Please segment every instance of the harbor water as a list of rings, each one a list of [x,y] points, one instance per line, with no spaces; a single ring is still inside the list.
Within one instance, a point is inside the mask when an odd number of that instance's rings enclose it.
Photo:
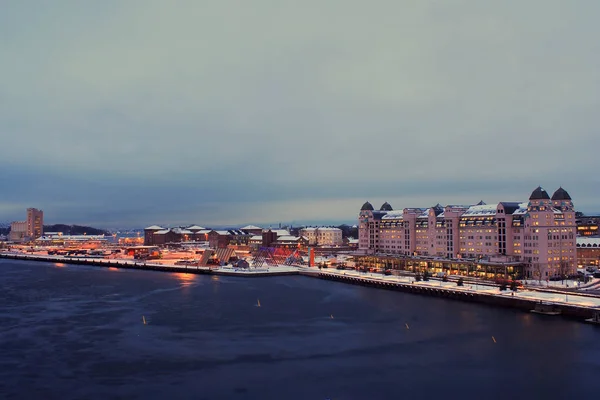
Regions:
[[[301,276],[246,278],[128,270],[0,259],[0,391],[2,398],[91,399],[411,399],[446,397],[468,399],[543,399],[597,398],[596,382],[600,373],[600,327],[567,320],[512,310],[332,282]]]

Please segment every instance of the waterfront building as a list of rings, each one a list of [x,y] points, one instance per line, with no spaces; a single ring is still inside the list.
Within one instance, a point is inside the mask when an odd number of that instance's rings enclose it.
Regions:
[[[48,232],[35,240],[35,245],[46,246],[61,246],[66,248],[93,249],[104,246],[108,243],[107,237],[103,235],[65,235],[59,232]]]
[[[271,246],[277,248],[281,248],[297,250],[305,250],[308,244],[308,239],[302,236],[296,236],[289,235],[283,236],[278,237],[275,241],[271,243]]]
[[[577,215],[576,221],[577,227],[577,235],[585,237],[598,237],[600,234],[599,230],[600,222],[600,216],[596,215],[589,216],[583,215]]]
[[[213,230],[208,233],[208,238],[209,246],[214,249],[221,248],[227,248],[230,242],[231,236],[230,232],[226,230]]]
[[[21,242],[26,240],[27,236],[27,228],[28,224],[27,221],[16,221],[11,223],[11,229],[9,235],[9,240],[15,242]]]
[[[578,237],[576,242],[577,262],[578,267],[584,267],[591,266],[600,267],[600,237]]]
[[[252,236],[253,235],[261,235],[263,230],[262,228],[254,225],[248,225],[241,228],[239,229],[242,231]]]
[[[359,256],[364,255],[362,262],[398,265],[415,264],[421,268],[455,271],[459,273],[492,276],[506,275],[545,279],[553,276],[575,273],[576,265],[576,232],[575,213],[571,197],[564,189],[560,188],[550,197],[543,188],[538,187],[531,194],[528,202],[505,202],[489,205],[482,201],[474,205],[438,205],[427,208],[406,208],[395,211],[386,201],[378,211],[367,201],[362,207],[359,216]],[[400,264],[399,258],[406,262]]]
[[[164,228],[157,225],[153,225],[144,229],[144,245],[149,246],[164,245],[172,243],[189,242],[209,242],[208,234],[213,231],[197,225],[195,225],[185,228],[186,227]]]
[[[338,228],[330,227],[305,227],[300,230],[300,236],[304,236],[308,241],[308,245],[325,246],[334,247],[343,245],[342,230]]]
[[[27,237],[30,239],[34,239],[38,238],[43,235],[43,211],[35,208],[27,208]]]
[[[144,245],[149,246],[153,246],[155,245],[154,240],[154,235],[156,232],[164,230],[164,228],[160,226],[156,225],[151,225],[153,226],[146,227],[144,230]]]

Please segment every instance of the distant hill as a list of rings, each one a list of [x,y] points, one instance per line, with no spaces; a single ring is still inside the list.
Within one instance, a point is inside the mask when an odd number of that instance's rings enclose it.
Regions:
[[[60,232],[66,235],[81,235],[85,234],[90,235],[102,235],[109,234],[107,231],[87,226],[72,225],[58,224],[52,225],[44,225],[44,232]]]

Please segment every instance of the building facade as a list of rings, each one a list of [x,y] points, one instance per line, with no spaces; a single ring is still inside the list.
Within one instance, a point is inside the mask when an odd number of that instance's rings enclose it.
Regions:
[[[332,247],[341,246],[344,244],[342,236],[342,230],[338,228],[330,227],[307,227],[300,230],[300,236],[304,237],[308,240],[308,244],[312,246],[314,245],[319,246],[327,246]]]
[[[596,237],[600,236],[599,228],[600,226],[600,216],[597,215],[593,216],[589,216],[581,215],[576,218],[577,230],[577,235],[583,237]]]
[[[28,238],[33,239],[40,238],[43,234],[43,211],[35,208],[27,208],[27,234]]]
[[[16,221],[11,223],[11,229],[9,235],[9,240],[15,242],[21,242],[26,240],[27,236],[27,228],[28,224],[27,221]]]
[[[523,264],[525,277],[545,279],[552,276],[576,273],[576,230],[575,213],[571,197],[564,189],[560,188],[550,197],[543,188],[539,187],[532,192],[528,202],[505,202],[489,205],[482,202],[469,206],[458,205],[436,206],[428,208],[407,208],[395,211],[386,201],[378,211],[367,201],[362,207],[359,216],[359,252],[365,255],[398,255],[416,257],[432,257],[448,259],[491,260],[512,265],[516,262]]]
[[[577,237],[577,261],[578,267],[587,267],[589,266],[600,267],[600,237]]]

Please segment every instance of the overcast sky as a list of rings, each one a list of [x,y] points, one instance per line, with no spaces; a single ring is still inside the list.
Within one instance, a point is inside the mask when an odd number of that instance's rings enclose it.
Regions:
[[[250,223],[355,221],[360,207],[367,199],[377,207],[386,200],[395,208],[505,201],[526,201],[532,190],[540,184],[551,193],[561,185],[570,192],[579,211],[600,213],[599,157],[600,63],[600,4],[597,0],[409,1],[320,0],[186,1],[142,0],[66,1],[4,0],[0,14],[0,95],[1,169],[0,222],[25,218],[25,207],[43,208],[47,223],[77,223],[105,227],[135,227],[158,223],[168,225],[195,223],[206,226]]]

